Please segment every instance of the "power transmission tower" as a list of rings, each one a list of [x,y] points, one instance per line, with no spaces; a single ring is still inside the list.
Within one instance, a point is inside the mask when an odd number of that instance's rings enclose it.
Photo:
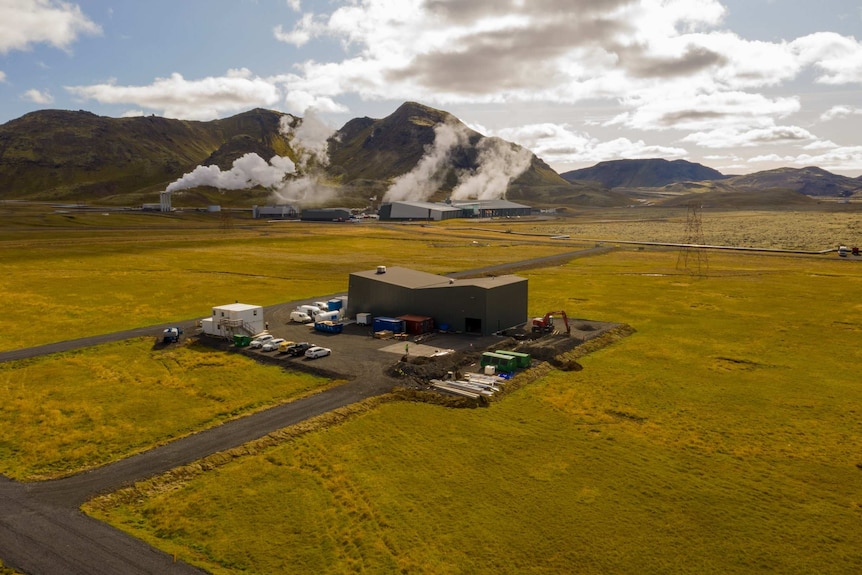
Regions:
[[[697,202],[691,202],[688,206],[685,228],[685,235],[681,244],[676,266],[678,270],[683,270],[694,276],[704,277],[708,275],[709,264],[703,235],[702,220],[702,205]]]

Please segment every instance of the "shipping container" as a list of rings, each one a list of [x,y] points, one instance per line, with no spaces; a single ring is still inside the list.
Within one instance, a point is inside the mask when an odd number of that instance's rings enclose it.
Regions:
[[[529,368],[531,365],[531,358],[530,354],[519,352],[504,350],[499,350],[495,352],[500,355],[504,355],[516,358],[517,362],[517,367],[522,368]]]
[[[432,332],[434,328],[434,322],[432,317],[412,315],[403,315],[396,318],[405,322],[405,328],[408,333],[416,335],[419,335]]]
[[[481,366],[484,367],[490,365],[495,366],[497,372],[510,371],[514,371],[517,367],[518,362],[517,358],[493,352],[483,352],[481,359]]]
[[[384,331],[390,331],[396,334],[405,333],[406,330],[405,321],[395,318],[387,317],[377,317],[373,319],[373,332]]]

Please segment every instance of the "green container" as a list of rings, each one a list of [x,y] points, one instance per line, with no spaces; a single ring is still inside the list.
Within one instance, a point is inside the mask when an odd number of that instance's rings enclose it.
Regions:
[[[252,341],[252,337],[247,335],[235,334],[233,337],[235,347],[245,347],[249,345]]]

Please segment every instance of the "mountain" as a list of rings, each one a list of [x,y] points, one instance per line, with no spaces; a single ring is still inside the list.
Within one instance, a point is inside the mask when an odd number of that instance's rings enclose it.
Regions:
[[[467,127],[451,114],[414,102],[406,102],[390,115],[381,119],[359,118],[348,121],[331,140],[329,172],[338,177],[341,184],[353,190],[356,196],[380,195],[387,189],[393,180],[412,171],[427,155],[434,154],[435,128],[446,123],[465,136],[463,143],[455,145],[449,151],[443,174],[429,174],[442,182],[433,199],[444,199],[458,183],[459,174],[474,173],[480,169],[479,146],[485,136]],[[595,205],[625,205],[626,199],[595,184],[578,183],[572,184],[564,179],[534,154],[530,153],[529,167],[509,185],[507,195],[509,199],[543,204],[572,203]],[[508,144],[514,149],[523,150],[519,146]]]
[[[0,192],[3,198],[78,201],[124,201],[130,195],[150,193],[150,198],[172,181],[201,164],[215,164],[228,169],[234,160],[250,150],[266,158],[290,152],[287,142],[277,129],[284,114],[268,110],[256,109],[227,119],[204,122],[175,120],[158,117],[106,118],[84,111],[47,110],[30,113],[0,126],[0,181],[4,182]]]
[[[853,178],[837,175],[817,167],[806,167],[801,169],[783,168],[759,172],[743,176],[735,176],[728,179],[727,183],[735,188],[746,190],[786,189],[798,192],[807,196],[818,197],[849,197],[858,193],[862,193],[862,178]]]
[[[628,187],[659,187],[678,182],[719,180],[726,177],[720,172],[697,163],[693,163],[683,160],[645,159],[639,160],[626,159],[601,162],[592,167],[562,173],[562,177],[568,181],[592,181],[597,182],[609,188]]]
[[[31,113],[0,126],[0,198],[84,202],[129,205],[158,201],[158,192],[199,165],[215,165],[225,171],[243,154],[253,152],[267,160],[277,154],[296,160],[296,154],[279,128],[284,119],[295,125],[300,119],[279,112],[257,109],[228,118],[207,122],[182,121],[157,117],[107,118],[84,111],[45,110]],[[413,170],[435,144],[435,126],[446,123],[464,135],[462,142],[449,151],[435,199],[445,198],[457,184],[459,174],[480,171],[480,144],[486,137],[465,126],[451,114],[409,101],[384,119],[359,118],[348,121],[329,141],[330,160],[320,181],[341,205],[364,205],[371,196],[381,197],[396,178]],[[539,158],[529,152],[529,167],[509,185],[508,198],[540,204],[574,203],[603,206],[624,204],[629,200],[596,184],[567,182]],[[226,201],[216,189],[199,187],[182,192],[174,198],[174,205],[198,205]],[[267,202],[268,190],[258,188],[230,193],[230,201],[239,206]],[[521,147],[499,140],[502,147],[525,152]]]

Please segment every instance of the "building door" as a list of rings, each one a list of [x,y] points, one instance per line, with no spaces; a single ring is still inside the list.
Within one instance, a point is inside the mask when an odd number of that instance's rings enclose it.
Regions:
[[[481,319],[477,318],[465,318],[465,333],[475,333],[482,334],[482,323]]]

